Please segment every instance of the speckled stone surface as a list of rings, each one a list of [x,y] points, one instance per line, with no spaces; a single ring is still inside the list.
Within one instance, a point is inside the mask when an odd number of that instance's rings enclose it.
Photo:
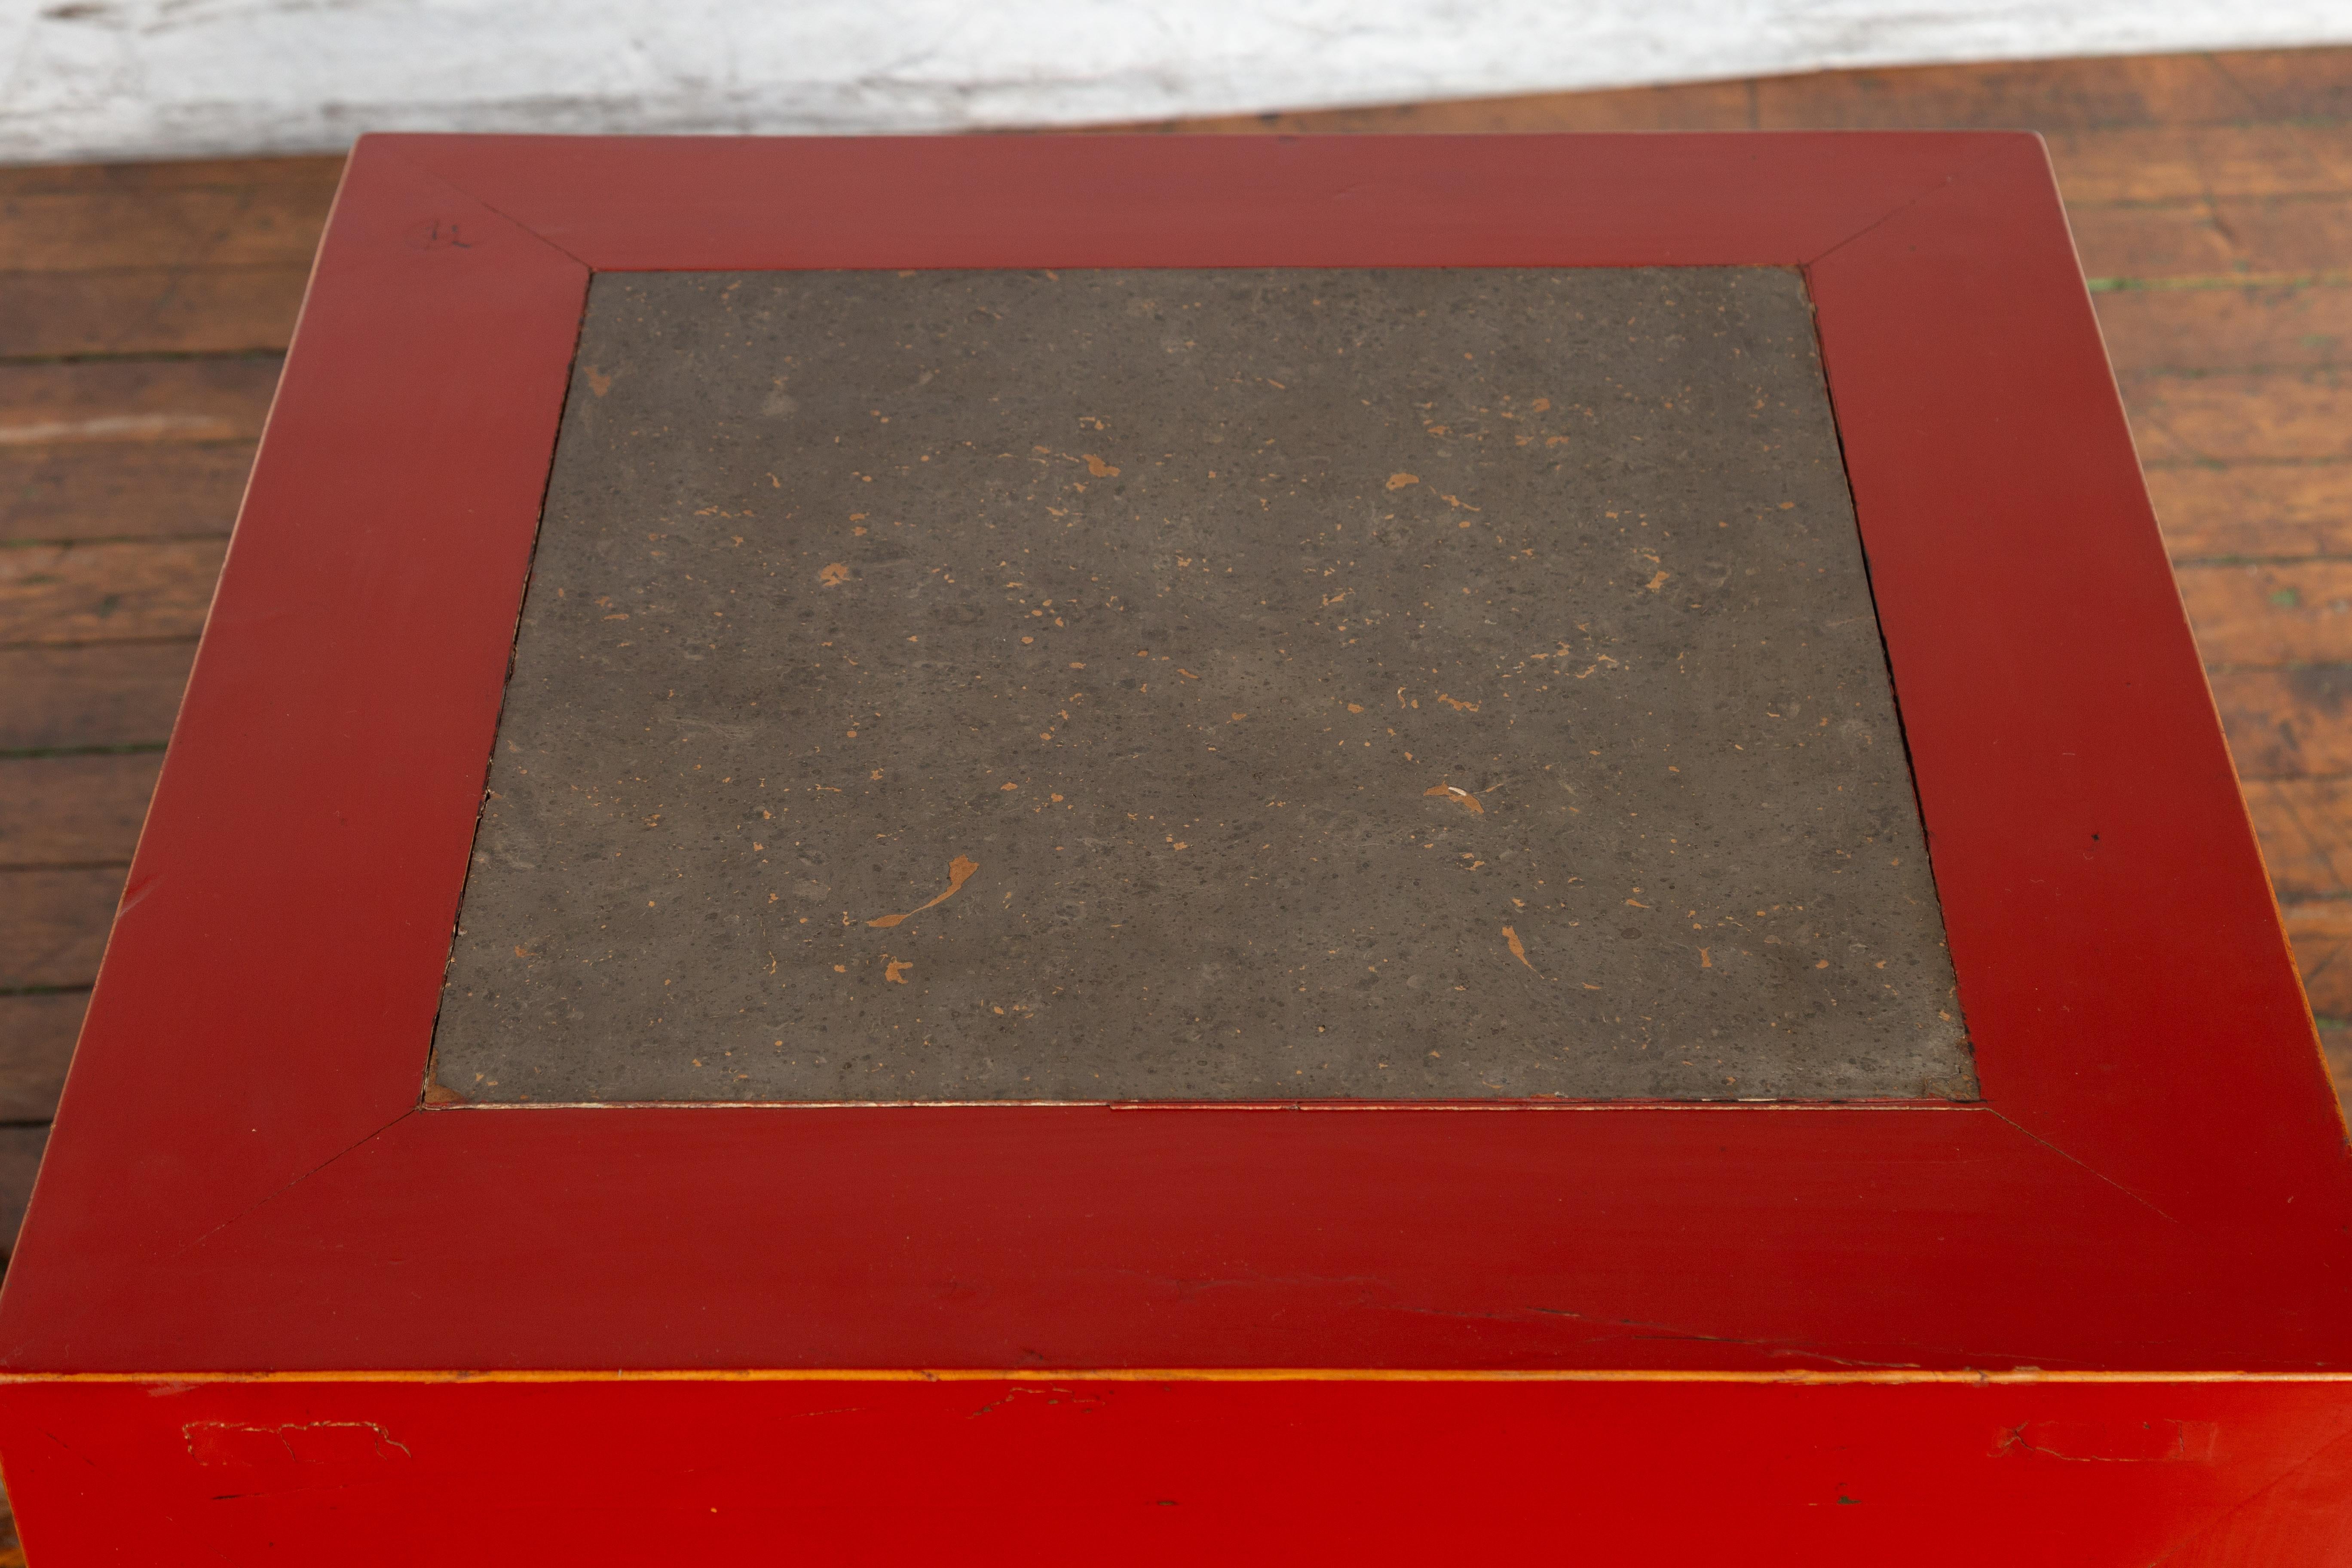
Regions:
[[[1970,1097],[1975,1080],[1801,282],[1785,269],[604,274],[594,281],[436,1034],[438,1081],[462,1099],[496,1101]]]

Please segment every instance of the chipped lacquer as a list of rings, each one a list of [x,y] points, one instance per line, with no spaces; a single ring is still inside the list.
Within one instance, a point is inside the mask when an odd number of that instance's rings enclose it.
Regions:
[[[677,1561],[891,1560],[942,1545],[965,1556],[1535,1552],[1848,1563],[2320,1563],[2345,1554],[2352,1324],[2344,1138],[2152,520],[2042,150],[2023,135],[852,141],[373,138],[361,143],[337,205],[0,1310],[0,1456],[32,1559],[47,1567],[171,1556],[488,1563],[575,1545],[582,1519]],[[1406,268],[1794,268],[1807,289],[1978,1079],[1974,1097],[1747,1103],[1425,1100],[1385,1105],[491,1106],[424,1102],[427,1057],[585,302],[617,274],[868,269]],[[947,842],[851,920],[879,941],[981,902],[989,857]],[[1473,777],[1414,778],[1407,802],[1465,831],[1503,815]],[[1538,920],[1513,915],[1486,945],[1497,973],[1549,972]]]

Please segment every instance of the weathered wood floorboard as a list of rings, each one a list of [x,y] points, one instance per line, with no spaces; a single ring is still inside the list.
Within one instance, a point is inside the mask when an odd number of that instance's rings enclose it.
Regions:
[[[0,995],[0,1123],[46,1123],[58,1101],[86,1002],[86,992],[74,990],[27,994]]]
[[[2289,286],[2112,289],[2096,296],[2097,311],[2116,374],[2128,384],[2140,384],[2155,375],[2222,372],[2248,366],[2270,373],[2340,369],[2344,343],[2352,342],[2352,287]]]
[[[2175,563],[2222,560],[2352,557],[2352,463],[2326,461],[2315,463],[2242,463],[2212,466],[2147,467],[2150,496]]]
[[[2144,462],[2213,464],[2247,460],[2290,461],[2339,461],[2352,458],[2352,374],[2335,364],[2288,371],[2216,371],[2192,374],[2148,374],[2126,378],[2122,386]]]
[[[299,190],[306,193],[310,205],[305,209],[315,237],[341,174],[342,159],[333,156],[194,160],[102,164],[0,165],[0,199],[47,194],[110,192],[149,195],[212,187],[241,192]]]
[[[2116,205],[2076,205],[2071,219],[2086,273],[2091,278],[2150,280],[2221,279],[2234,274],[2284,276],[2340,274],[2352,265],[2352,200],[2332,192],[2292,196],[2185,198],[2165,203]]]
[[[2253,826],[2281,900],[2290,902],[2339,898],[2352,880],[2352,777],[2245,779],[2242,781]]]
[[[2045,130],[2062,193],[2070,205],[2197,201],[2225,196],[2241,199],[2352,193],[2352,126],[2337,123],[2260,123],[2203,126],[2160,125]]]
[[[161,763],[160,752],[82,752],[58,756],[0,758],[0,867],[128,866]]]
[[[235,517],[255,452],[252,439],[218,442],[172,442],[149,445],[127,458],[117,444],[98,442],[0,448],[0,497],[8,498],[0,514],[0,544],[158,537],[225,537]]]
[[[85,988],[95,977],[115,901],[124,880],[123,867],[90,868],[19,868],[0,869],[0,994]]]
[[[0,273],[91,273],[113,268],[282,266],[308,268],[319,226],[317,201],[309,185],[216,184],[164,190],[110,189],[0,194]]]
[[[2352,664],[2336,663],[2217,669],[2210,674],[2213,690],[2242,781],[2352,776],[2352,722],[2347,722],[2347,707],[2352,707]]]
[[[226,542],[212,538],[89,543],[24,543],[0,552],[0,648],[26,645],[191,638],[200,634]]]
[[[146,748],[160,752],[176,714],[196,645],[191,638],[177,641],[0,648],[0,756]]]
[[[2185,563],[2175,567],[2190,618],[2210,665],[2232,668],[2352,663],[2352,559],[2324,557],[2258,563]]]
[[[276,353],[236,357],[154,360],[138,358],[0,364],[0,449],[67,447],[76,444],[254,440],[260,433],[282,359]]]
[[[137,268],[104,271],[0,274],[0,295],[10,299],[12,308],[0,318],[0,356],[24,358],[87,356],[131,353],[241,353],[281,348],[308,280],[308,263],[297,266]]]

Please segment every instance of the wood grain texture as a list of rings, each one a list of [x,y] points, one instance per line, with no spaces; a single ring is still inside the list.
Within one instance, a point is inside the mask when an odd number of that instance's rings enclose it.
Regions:
[[[2229,52],[2204,56],[2246,96],[2249,118],[2287,121],[2352,120],[2352,48],[2332,47]]]
[[[0,448],[0,542],[96,540],[145,537],[226,536],[233,525],[256,446],[250,440],[223,443],[162,443],[140,452],[136,461],[126,461],[119,447],[98,443],[47,447]]]
[[[0,166],[0,195],[12,198],[56,194],[160,195],[211,187],[236,190],[251,187],[308,188],[320,201],[331,199],[345,162],[340,155],[236,159],[200,159],[98,164],[48,164]]]
[[[158,753],[133,753],[43,758],[0,759],[0,868],[129,863],[162,761]]]
[[[118,868],[0,870],[0,992],[33,988],[89,986],[95,976],[125,874]]]
[[[52,1116],[88,1003],[87,991],[66,991],[0,995],[0,1122],[45,1122]]]
[[[131,269],[0,275],[0,289],[15,307],[0,316],[0,357],[281,352],[289,342],[308,276],[307,265]]]
[[[0,364],[0,448],[83,441],[113,443],[251,440],[258,437],[278,378],[279,356],[259,355],[231,359],[166,361],[108,361],[29,364]]]
[[[2282,778],[2352,773],[2352,664],[2306,664],[2276,668],[2228,668],[2211,671],[2210,679],[2241,778]]]
[[[2147,468],[2144,478],[2175,563],[2251,557],[2352,556],[2352,462],[2328,461],[2305,464],[2161,465]]]
[[[1859,131],[1864,124],[1971,124],[1975,127],[2094,127],[2097,124],[2235,124],[2249,120],[2322,120],[2345,114],[2345,76],[2352,68],[2352,49],[2269,49],[2243,54],[2145,54],[2141,57],[2008,61],[1988,66],[1924,66],[1909,70],[1838,70],[1812,80],[1853,79],[1853,90],[1869,84],[1877,101],[1892,101],[1885,120],[1843,120]],[[1759,82],[1760,97],[1771,97],[1771,82]]]
[[[2204,658],[2213,667],[2352,663],[2352,560],[2318,559],[2307,561],[2242,564],[2180,565],[2176,575]]]
[[[2222,197],[2341,196],[2352,193],[2352,126],[2322,122],[2191,125],[2166,124],[2077,130],[2052,128],[2046,133],[2063,196],[2070,206],[2084,204],[2169,202]]]
[[[2161,204],[2116,205],[2077,205],[2069,215],[2086,274],[2094,278],[2226,278],[2234,274],[2341,274],[2352,261],[2352,199],[2334,194],[2293,196],[2200,198]]]
[[[0,193],[0,272],[84,272],[106,268],[170,268],[268,266],[307,268],[324,223],[328,202],[314,185],[253,184],[199,186],[161,191],[101,190],[56,193]]]
[[[2163,204],[2103,205],[2078,204],[2068,211],[2084,272],[2092,279],[2203,277],[2236,271],[2237,251],[2213,215],[2211,204],[2200,200]]]
[[[2339,897],[2352,883],[2352,779],[2334,777],[2244,781],[2246,804],[2274,888],[2284,905]]]
[[[1932,129],[2077,128],[2223,121],[2244,117],[2245,99],[2195,57],[2160,56],[2103,60],[2030,61],[1835,72],[1762,79],[1756,83],[1759,125],[1763,128]]]
[[[2352,373],[2331,370],[2229,372],[2200,375],[2143,374],[2127,379],[2122,386],[2144,462],[2345,459],[2352,455]]]
[[[2137,386],[2140,376],[2151,371],[2226,371],[2254,367],[2286,370],[2339,367],[2352,361],[2352,286],[2289,286],[2281,288],[2109,290],[2094,297],[2104,335],[2117,373]]]
[[[194,640],[156,643],[95,644],[66,647],[21,647],[0,651],[0,752],[40,751],[88,747],[159,746],[168,739],[194,653]]]
[[[224,540],[204,539],[67,545],[26,544],[0,551],[0,646],[189,638],[200,634],[226,545]]]

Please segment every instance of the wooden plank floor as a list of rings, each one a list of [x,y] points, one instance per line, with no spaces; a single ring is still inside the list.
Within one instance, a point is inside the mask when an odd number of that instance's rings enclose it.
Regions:
[[[2333,49],[1829,74],[1675,88],[1259,117],[1157,128],[1218,132],[2016,126],[2048,135],[2168,541],[2340,1085],[2352,1086],[2352,50]],[[340,163],[307,159],[0,170],[0,1235],[12,1237],[189,662]]]

